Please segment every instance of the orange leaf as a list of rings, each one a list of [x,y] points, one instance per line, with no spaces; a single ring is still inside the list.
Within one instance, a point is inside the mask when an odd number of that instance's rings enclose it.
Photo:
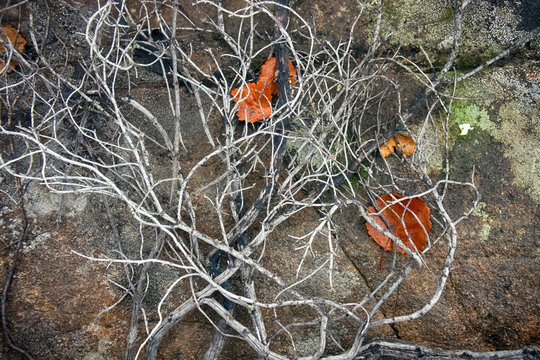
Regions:
[[[391,137],[389,140],[380,147],[380,151],[381,155],[385,158],[389,156],[394,150],[396,146],[397,145],[394,137]]]
[[[409,156],[413,154],[415,150],[415,141],[411,137],[403,135],[399,133],[389,139],[385,144],[380,147],[380,151],[381,155],[385,158],[389,156],[392,152],[396,151],[401,154],[405,157]]]
[[[403,135],[398,133],[395,137],[399,145],[398,151],[400,151],[406,158],[406,156],[410,156],[414,153],[415,149],[415,142],[411,137]]]
[[[263,64],[260,70],[260,75],[258,81],[259,82],[263,81],[271,87],[272,91],[272,95],[278,95],[278,88],[275,79],[277,68],[277,62],[276,57],[271,57]],[[295,68],[289,59],[289,80],[292,86],[296,83],[297,77],[297,73]]]
[[[7,42],[11,43],[18,52],[23,52],[26,44],[26,40],[19,34],[16,28],[10,25],[0,26],[0,40],[1,38],[0,47],[0,55],[4,55],[2,54],[7,50],[1,42]],[[8,67],[7,72],[11,72],[18,64],[18,62],[14,60],[10,60]],[[2,71],[5,65],[1,59],[0,62],[0,71]]]
[[[272,57],[266,61],[262,66],[260,72],[261,70],[261,75],[259,76],[258,83],[264,84],[264,86],[269,88],[271,95],[278,95],[279,92],[277,82],[276,83],[275,78],[277,67],[277,62],[276,57]]]
[[[417,197],[401,201],[389,206],[387,205],[404,197],[394,194],[392,195],[383,195],[377,199],[377,205],[387,222],[393,234],[401,240],[403,244],[413,251],[418,250],[419,252],[423,250],[427,242],[427,235],[431,229],[430,214],[430,210],[427,206],[424,201]],[[393,251],[393,241],[368,223],[367,224],[368,233],[385,251]],[[367,211],[368,215],[374,219],[378,225],[384,229],[388,228],[383,220],[374,206],[370,206]],[[401,253],[407,253],[402,248],[397,247],[397,251]]]
[[[277,62],[276,57],[271,57],[261,66],[259,80],[258,78],[258,82],[264,81],[265,82],[269,82],[274,81],[275,75],[277,68]]]
[[[253,123],[265,119],[271,115],[271,100],[272,98],[269,87],[264,87],[264,84],[260,83],[249,83],[245,86],[232,90],[231,93],[234,102],[239,102],[239,106],[237,114],[239,120]]]
[[[271,104],[273,95],[278,95],[278,87],[275,79],[275,75],[277,68],[277,61],[275,57],[271,57],[261,66],[259,80],[255,83],[248,83],[244,87],[233,89],[231,93],[233,100],[239,104],[237,115],[240,121],[247,121],[251,123],[259,121],[269,117],[271,114]],[[290,81],[296,81],[296,71],[290,60],[289,65]]]
[[[294,86],[296,82],[297,78],[297,73],[295,68],[290,60],[289,61],[289,82]]]

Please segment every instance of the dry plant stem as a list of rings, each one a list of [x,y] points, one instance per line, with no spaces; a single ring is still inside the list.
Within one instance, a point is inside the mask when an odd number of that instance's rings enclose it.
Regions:
[[[8,0],[4,7],[0,8],[0,12],[6,11],[13,8],[18,7],[22,5],[27,3],[30,0],[26,0],[14,1]]]
[[[143,345],[148,341],[148,348],[147,359],[156,359],[158,347],[162,340],[169,330],[173,327],[188,313],[197,308],[199,299],[207,299],[215,292],[220,290],[219,286],[209,285],[205,288],[197,293],[189,300],[184,303],[173,311],[155,327]],[[240,256],[236,255],[237,260],[222,273],[214,279],[218,285],[224,282],[236,273],[245,262],[253,266],[257,264],[250,264],[247,260],[251,252],[246,248],[244,250],[245,256]],[[257,268],[257,270],[265,274],[281,286],[286,286],[284,282],[273,274],[269,273],[263,268]],[[271,232],[271,227],[263,224],[263,228],[265,227]],[[299,298],[302,297],[293,290],[293,294]],[[144,348],[141,345],[139,352]]]
[[[466,78],[470,77],[488,67],[492,64],[509,54],[520,46],[526,43],[534,38],[540,34],[540,27],[537,27],[532,31],[521,38],[517,41],[510,47],[494,57],[485,62],[466,74],[461,76],[456,79],[456,82],[459,82],[466,79]]]
[[[142,310],[142,302],[147,292],[148,274],[153,264],[150,262],[146,262],[142,267],[136,286],[131,288],[132,303],[132,310],[129,334],[127,338],[127,348],[125,358],[127,360],[132,359],[135,345],[138,339],[137,335],[139,322],[139,314]],[[162,248],[164,236],[161,234],[157,234],[156,239],[149,255],[148,254],[148,259],[154,259],[158,258]]]
[[[56,217],[56,226],[57,230],[59,229],[62,218],[63,211],[65,204],[65,194],[62,194],[57,216]],[[75,152],[74,150],[75,155],[79,154],[78,153],[79,146],[82,140],[82,135],[80,131],[78,131],[76,137],[76,141],[74,145]],[[81,123],[81,127],[86,127],[86,123],[89,115],[89,112],[85,111],[83,115]],[[70,164],[67,170],[67,174],[70,174],[72,170],[73,165],[71,164]]]
[[[503,351],[475,352],[468,350],[445,350],[400,340],[376,340],[362,347],[358,354],[358,358],[367,359],[378,359],[384,356],[406,359],[419,359],[448,360],[461,359],[484,360],[524,360],[528,359],[532,360],[536,358],[540,355],[540,349],[536,348],[529,348],[517,350]]]
[[[2,325],[2,331],[4,339],[11,349],[19,353],[27,360],[32,360],[32,357],[23,349],[16,344],[9,330],[6,309],[7,299],[10,286],[14,276],[20,252],[21,252],[27,237],[28,228],[29,224],[25,206],[24,193],[23,185],[18,165],[15,163],[13,166],[13,173],[16,185],[18,196],[18,205],[21,216],[21,232],[16,242],[11,261],[2,290],[0,302],[0,317]],[[14,127],[14,109],[19,101],[21,96],[27,87],[24,83],[20,93],[15,96],[11,101],[5,101],[5,110],[0,101],[0,115],[3,109],[7,113],[7,117],[6,122],[8,127]],[[9,151],[12,159],[18,158],[14,136],[8,136],[9,146]]]
[[[117,228],[116,222],[114,220],[109,203],[108,198],[102,195],[101,199],[104,205],[108,220],[111,227],[116,244],[120,253],[123,253],[122,240]],[[128,264],[124,264],[124,270],[130,289],[133,289],[134,287],[131,274],[129,270]]]
[[[137,339],[137,331],[139,315],[142,300],[145,295],[142,290],[142,285],[145,277],[151,264],[149,263],[143,265],[143,269],[139,277],[137,284],[134,284],[132,280],[133,276],[129,269],[128,264],[124,264],[123,268],[125,273],[129,288],[117,303],[118,303],[128,294],[130,294],[132,298],[132,312],[129,331],[126,342],[126,350],[125,359],[130,360],[133,355],[133,348]],[[123,254],[122,243],[120,233],[119,233],[111,211],[107,197],[101,194],[101,198],[105,208],[106,212],[119,253]],[[96,157],[94,151],[86,141],[83,143],[87,151],[94,157]],[[111,307],[101,311],[96,319],[102,314],[113,308]],[[151,258],[156,257],[151,254]]]
[[[181,171],[179,162],[180,152],[180,143],[185,150],[180,128],[180,91],[178,77],[178,69],[177,46],[176,38],[178,9],[178,0],[174,0],[173,5],[173,15],[171,27],[171,45],[170,49],[173,67],[172,71],[173,75],[174,99],[174,114],[175,120],[174,124],[173,163],[173,178]],[[175,196],[175,193],[178,185],[177,182],[172,182],[171,187],[170,201],[172,204],[172,200]]]
[[[457,56],[463,28],[463,11],[469,2],[467,1],[461,2],[457,1],[453,3],[454,11],[454,34],[451,52],[450,53],[445,64],[442,69],[438,72],[428,81],[429,85],[425,87],[415,99],[408,107],[408,115],[403,119],[405,120],[416,113],[421,107],[420,105],[425,101],[427,96],[432,92],[436,94],[442,93],[442,89],[438,90],[436,89],[439,84],[443,82],[445,76],[452,67]],[[401,128],[401,121],[400,124],[399,128]]]
[[[229,328],[229,325],[227,319],[221,319],[218,324],[211,343],[208,349],[203,357],[203,360],[212,360],[217,359],[220,355],[222,351],[226,341],[226,334]]]
[[[281,165],[286,148],[286,137],[290,124],[289,116],[285,115],[282,121],[276,125],[276,135],[274,135],[272,140],[273,146],[272,152],[273,156],[272,166],[268,175],[271,179],[269,185],[264,189],[259,210],[265,208],[267,203],[271,201],[273,187],[281,169]],[[287,47],[282,43],[278,42],[274,51],[277,60],[279,100],[278,107],[286,112],[285,108],[290,98],[291,92],[289,80],[289,60]],[[224,344],[224,338],[227,327],[225,322],[221,321],[216,330],[211,347],[205,355],[205,359],[209,360],[217,358]],[[289,5],[287,0],[279,0],[279,6],[276,6],[276,18],[278,19],[274,36],[277,42],[280,38],[285,31],[288,21],[288,13],[285,7]],[[255,305],[250,314],[258,339],[264,343],[266,339],[266,332],[259,307]],[[250,279],[249,270],[244,266],[242,266],[242,279],[244,283],[244,290],[247,296],[255,301],[256,296],[252,281]],[[237,207],[238,220],[242,219],[245,215],[243,209]],[[238,239],[243,239],[244,235],[247,230],[240,230]],[[235,241],[241,249],[244,246],[243,241]],[[214,263],[219,262],[219,257],[215,259],[210,258]],[[235,180],[234,184],[238,184]]]

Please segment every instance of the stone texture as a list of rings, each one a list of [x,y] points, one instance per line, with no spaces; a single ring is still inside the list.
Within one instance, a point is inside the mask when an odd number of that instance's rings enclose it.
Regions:
[[[480,101],[455,102],[456,112],[451,120],[451,162],[453,178],[468,181],[473,169],[482,197],[480,207],[459,228],[460,236],[456,260],[450,280],[442,298],[432,311],[421,319],[378,329],[372,337],[394,337],[443,347],[479,350],[498,350],[540,345],[540,309],[539,305],[540,237],[538,124],[539,78],[538,66],[534,61],[540,41],[536,37],[526,50],[459,86],[458,96],[489,97]],[[95,198],[65,198],[64,220],[57,229],[55,222],[60,196],[49,194],[42,185],[31,184],[27,194],[31,219],[31,232],[8,297],[8,321],[15,341],[38,359],[79,359],[94,360],[123,358],[131,309],[127,299],[97,318],[100,310],[118,301],[122,293],[107,280],[107,275],[121,275],[121,268],[109,268],[77,256],[73,250],[86,254],[107,254],[115,245],[101,202]],[[460,72],[485,61],[535,26],[539,7],[534,1],[476,1],[468,9]],[[347,209],[341,215],[342,233],[337,250],[333,290],[329,287],[327,271],[323,271],[303,287],[306,292],[326,294],[337,300],[347,301],[373,287],[385,274],[377,268],[381,249],[367,237],[364,223],[354,211]],[[416,2],[397,0],[385,2],[383,31],[389,34],[389,49],[401,44],[408,55],[428,67],[422,49],[433,56],[430,61],[439,65],[448,50],[451,12],[441,1]],[[163,341],[160,358],[201,359],[214,329],[201,313],[187,316]],[[319,35],[337,42],[350,26],[358,2],[297,1],[292,3],[302,15],[308,14]],[[277,231],[268,246],[269,257],[287,280],[293,283],[300,253],[289,250],[296,245],[290,234],[301,236],[319,220],[315,212],[300,220],[292,220]],[[383,307],[382,313],[386,316],[417,308],[425,301],[434,284],[424,269],[416,271],[400,288],[399,295]],[[7,247],[20,233],[20,215],[9,195],[16,195],[13,178],[2,174],[0,237]],[[133,94],[171,126],[166,94],[152,86],[141,85]],[[75,33],[84,29],[68,9],[54,3],[54,11],[60,9],[52,26],[77,43],[80,39]],[[186,164],[193,164],[206,149],[201,127],[195,122],[185,123],[196,136],[186,139],[187,146],[195,151],[186,155]],[[221,359],[252,359],[254,353],[238,339],[230,339]],[[151,274],[163,280],[156,285],[155,294],[146,300],[149,307],[153,306],[174,278],[174,273],[156,273]],[[119,210],[118,227],[124,239],[137,238],[139,230],[130,224],[129,215]],[[307,269],[319,265],[328,250],[326,243],[319,238],[314,245],[314,254],[303,266]],[[369,24],[374,8],[371,2],[366,9],[366,18],[359,23],[358,53],[365,51],[365,37],[371,35],[360,26]],[[464,209],[470,193],[458,193],[450,200],[456,213]],[[0,256],[0,278],[4,278],[10,261],[9,251],[4,249]],[[310,333],[298,341],[300,352],[308,352],[315,343]],[[95,1],[78,1],[71,5],[86,14],[95,8]],[[467,136],[459,136],[458,125],[468,121],[474,127]],[[433,266],[440,266],[444,253],[436,249],[430,255]],[[3,359],[19,359],[4,344],[1,349]],[[430,164],[433,173],[441,170],[440,157],[435,156]],[[285,349],[289,344],[286,339],[278,338],[275,349]],[[69,62],[65,74],[75,77],[76,65]],[[195,199],[197,206],[209,206],[205,199]],[[62,47],[58,45],[57,61],[62,62]],[[193,104],[186,101],[186,111],[194,112]],[[156,314],[150,314],[149,324],[157,322]],[[128,251],[138,251],[135,245],[126,244]],[[156,157],[154,167],[167,161]],[[211,64],[207,57],[200,55],[200,61]],[[205,174],[211,179],[214,170],[209,168]],[[17,13],[9,13],[6,18],[17,19]],[[202,40],[195,49],[204,52]],[[284,313],[283,317],[290,320],[295,314]],[[211,131],[219,131],[219,123],[215,123]]]

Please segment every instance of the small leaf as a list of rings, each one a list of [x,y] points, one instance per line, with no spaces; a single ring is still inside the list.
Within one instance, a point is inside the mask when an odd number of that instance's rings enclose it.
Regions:
[[[237,114],[239,120],[253,123],[265,119],[271,115],[271,103],[272,97],[271,92],[271,88],[262,83],[249,83],[245,86],[232,90],[231,93],[234,102],[239,102],[239,106]]]
[[[289,81],[292,86],[293,86],[296,84],[297,78],[297,72],[291,61],[289,59]]]
[[[427,236],[431,228],[430,215],[430,210],[427,206],[424,201],[417,197],[400,201],[391,205],[388,205],[405,197],[395,194],[391,195],[383,195],[377,199],[377,205],[380,210],[382,215],[387,222],[393,234],[401,240],[403,244],[413,251],[422,251],[427,243]],[[386,251],[393,251],[393,241],[367,222],[366,223],[369,235]],[[368,215],[374,219],[378,225],[384,229],[388,228],[385,222],[374,206],[370,206],[367,211]],[[407,252],[398,246],[397,251],[401,253]]]
[[[277,68],[277,62],[276,57],[270,57],[262,66],[260,70],[260,75],[258,81],[259,82],[263,81],[271,87],[272,91],[272,95],[278,95],[278,90],[277,83],[275,79]],[[289,81],[293,86],[297,80],[297,73],[295,67],[289,59]]]
[[[277,67],[277,62],[276,57],[271,57],[262,65],[260,71],[260,75],[257,83],[262,83],[269,87],[271,95],[278,95],[278,90],[277,84],[275,78]]]
[[[394,137],[392,137],[380,147],[380,151],[381,155],[385,158],[389,156],[394,150],[396,146],[397,145]]]
[[[272,96],[279,93],[277,84],[275,80],[275,76],[277,68],[277,61],[275,57],[271,57],[261,66],[260,75],[256,83],[251,82],[240,88],[233,89],[231,92],[234,101],[238,103],[238,110],[237,115],[239,120],[253,123],[267,118],[271,115],[271,111]],[[290,60],[289,62],[289,72],[290,76],[289,80],[293,85],[296,80],[296,71]]]
[[[6,25],[4,26],[0,26],[0,56],[6,52],[6,47],[1,42],[7,42],[11,43],[18,52],[23,52],[26,44],[26,40],[19,34],[16,28],[10,25]],[[7,72],[11,72],[18,64],[18,62],[14,60],[11,60],[8,65]],[[0,60],[0,71],[2,71],[5,65],[4,61]]]
[[[392,152],[396,151],[401,154],[405,157],[409,156],[413,154],[415,150],[415,141],[411,137],[403,135],[399,133],[389,139],[386,143],[380,147],[380,151],[381,155],[385,158],[389,156]]]
[[[415,149],[415,142],[411,137],[403,135],[399,133],[395,135],[396,140],[399,145],[399,148],[397,148],[401,153],[404,157],[410,156],[414,153]]]

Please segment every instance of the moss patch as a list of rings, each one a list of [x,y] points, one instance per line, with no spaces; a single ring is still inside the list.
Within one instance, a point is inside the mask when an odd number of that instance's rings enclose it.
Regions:
[[[538,140],[540,137],[540,128],[538,124],[534,124],[534,114],[530,113],[532,111],[520,111],[516,102],[511,102],[502,106],[499,111],[499,115],[501,118],[501,125],[497,133],[497,139],[506,145],[505,156],[510,160],[512,171],[514,175],[514,184],[529,189],[532,197],[540,204],[540,149],[538,145]]]
[[[460,102],[453,105],[451,113],[451,125],[456,128],[463,124],[470,124],[474,128],[478,128],[486,131],[492,134],[496,129],[495,123],[491,122],[487,109],[475,103],[469,102]]]
[[[388,36],[388,41],[392,44],[401,46],[414,61],[422,63],[426,60],[421,49],[425,50],[431,58],[431,62],[438,66],[443,64],[453,43],[454,33],[454,12],[452,8],[447,6],[447,2],[436,0],[421,1],[411,0],[396,0],[383,3],[383,16],[382,33]],[[522,20],[517,8],[508,2],[498,2],[494,4],[488,1],[478,1],[469,3],[464,13],[464,27],[460,47],[460,54],[455,64],[458,68],[462,67],[466,68],[475,67],[497,54],[521,36],[514,30]],[[414,57],[417,52],[418,56]]]
[[[527,67],[517,67],[508,66],[503,68],[495,69],[478,77],[469,80],[459,86],[457,95],[461,97],[483,97],[482,101],[455,101],[452,108],[451,121],[451,131],[455,139],[459,133],[459,125],[469,123],[473,128],[470,133],[482,130],[487,132],[498,142],[504,144],[504,155],[510,162],[514,185],[527,189],[534,200],[540,204],[540,149],[537,142],[540,137],[540,121],[537,110],[540,99],[538,95],[539,81],[523,82],[520,74],[527,71]],[[459,137],[466,141],[469,135]],[[490,149],[479,149],[479,151],[490,151]]]
[[[473,212],[472,215],[481,219],[482,224],[478,234],[478,237],[481,242],[488,240],[491,231],[493,219],[492,220],[486,211],[487,204],[483,202],[479,202],[478,205]]]

